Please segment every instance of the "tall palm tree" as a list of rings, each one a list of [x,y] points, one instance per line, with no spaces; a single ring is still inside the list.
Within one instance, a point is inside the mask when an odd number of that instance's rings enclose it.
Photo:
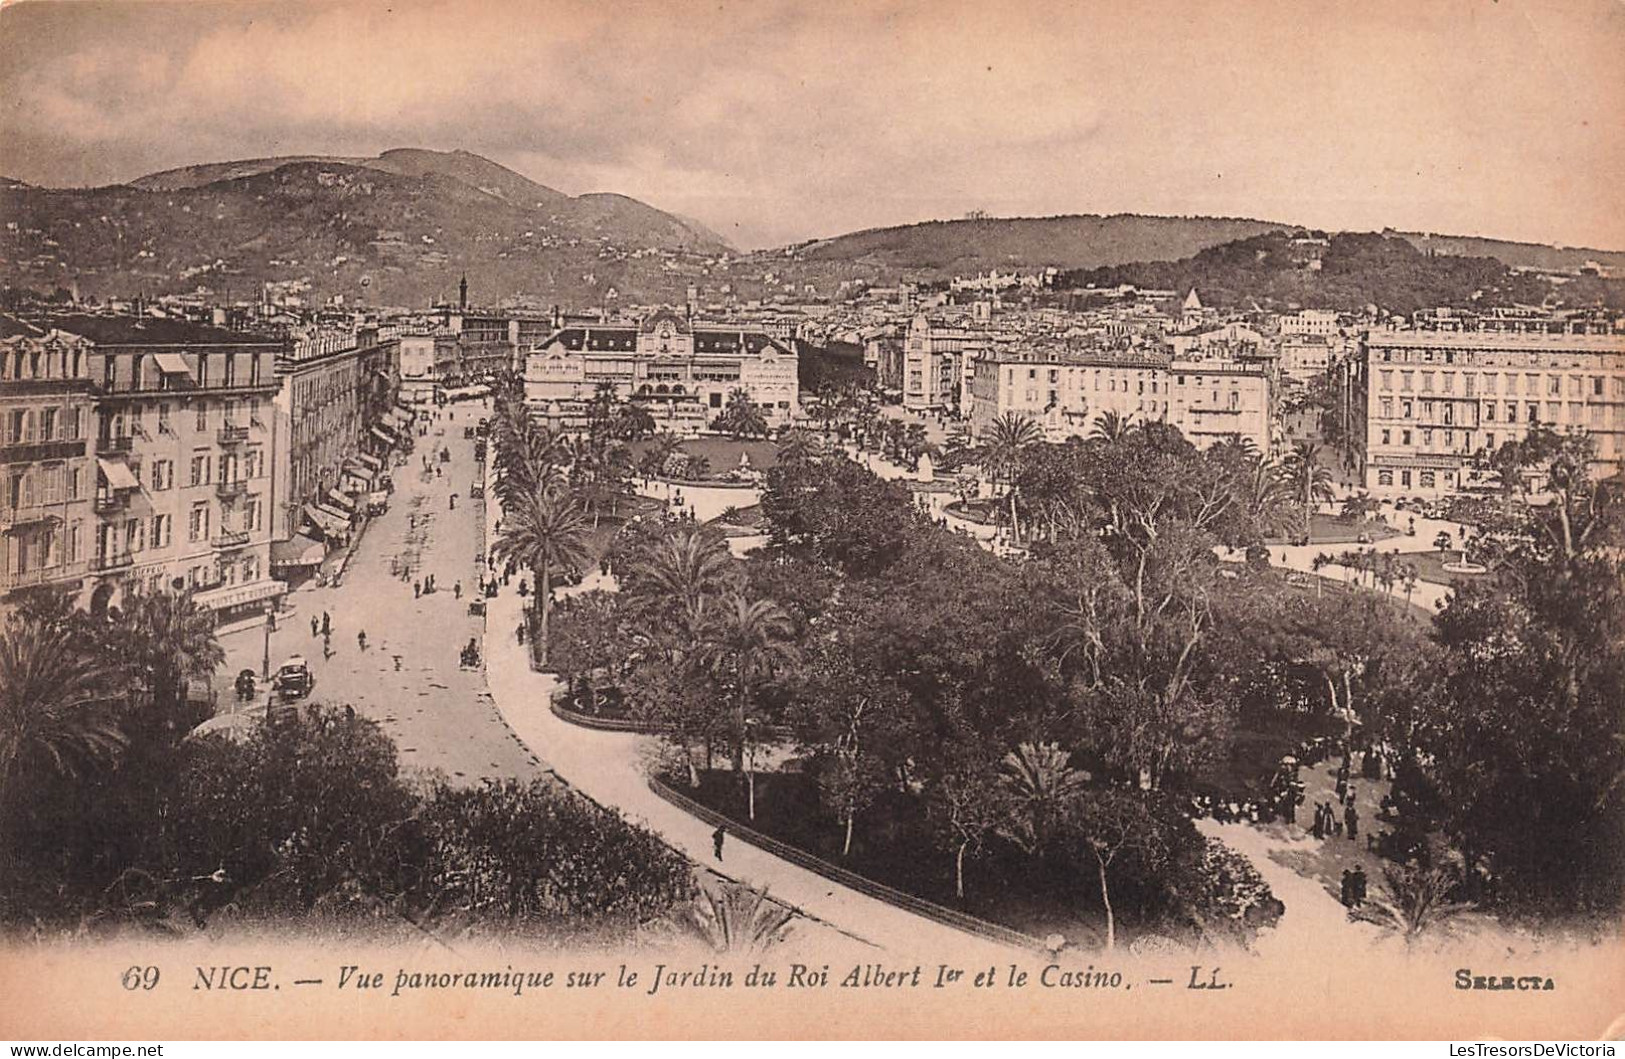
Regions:
[[[1012,536],[1018,538],[1016,483],[1028,449],[1042,440],[1042,433],[1037,423],[1027,416],[1014,412],[1006,412],[994,420],[983,433],[986,469],[997,480],[1003,481],[1006,486],[1011,518]]]
[[[747,768],[747,746],[751,738],[751,708],[757,687],[797,654],[792,640],[794,625],[787,611],[771,600],[752,600],[733,592],[721,602],[708,622],[699,658],[714,674],[730,686],[733,698],[734,771],[746,778],[749,816],[754,820],[754,770]]]
[[[1292,485],[1279,465],[1258,460],[1251,463],[1249,471],[1240,484],[1243,503],[1252,524],[1262,536],[1268,537],[1281,530],[1287,525],[1289,506],[1292,499]]]
[[[680,449],[681,439],[668,432],[662,431],[657,433],[650,439],[649,446],[638,460],[639,471],[647,478],[659,477],[667,460]]]
[[[635,577],[628,580],[632,596],[645,601],[672,600],[680,607],[691,630],[698,630],[707,602],[729,587],[735,580],[731,555],[721,535],[697,527],[672,530],[636,565]]]
[[[1287,476],[1293,487],[1295,498],[1302,502],[1303,534],[1306,544],[1312,539],[1312,517],[1317,502],[1333,500],[1334,496],[1332,471],[1321,462],[1321,447],[1314,442],[1300,441],[1295,443],[1293,451],[1287,458],[1284,465]]]
[[[113,760],[128,742],[114,719],[113,708],[117,698],[115,673],[91,652],[83,650],[69,627],[34,619],[13,619],[0,636],[0,853],[8,849],[11,822],[21,778],[33,767],[42,763],[58,773],[74,774],[82,764]]]
[[[198,607],[190,593],[151,592],[130,595],[127,599],[118,623],[129,660],[144,683],[151,702],[143,727],[161,743],[178,743],[195,725],[207,719],[207,714],[189,708],[187,690],[191,680],[208,680],[225,659],[225,653],[216,637],[214,612]]]
[[[503,525],[492,548],[492,555],[500,561],[512,559],[529,567],[536,580],[537,645],[540,664],[546,666],[548,655],[548,629],[554,572],[569,572],[584,568],[589,560],[588,549],[589,523],[574,495],[538,490],[517,506],[504,509]]]
[[[793,429],[780,436],[777,457],[780,463],[791,464],[804,463],[820,455],[822,450],[822,440],[820,436],[803,429]]]

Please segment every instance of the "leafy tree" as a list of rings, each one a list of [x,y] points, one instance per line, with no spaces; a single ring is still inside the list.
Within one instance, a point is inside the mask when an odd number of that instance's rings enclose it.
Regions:
[[[1005,837],[1031,853],[1041,853],[1046,849],[1059,827],[1068,808],[1083,792],[1090,779],[1089,774],[1070,766],[1070,754],[1054,743],[1022,743],[1001,760],[997,779],[1010,797],[1014,811],[1004,832]]]
[[[1617,489],[1590,480],[1590,439],[1565,438],[1548,469],[1553,501],[1531,512],[1527,537],[1500,545],[1492,573],[1456,590],[1436,619],[1437,639],[1445,651],[1446,672],[1442,714],[1429,748],[1436,758],[1433,772],[1470,874],[1484,863],[1498,882],[1497,898],[1515,910],[1616,912],[1625,893],[1625,849],[1609,784],[1625,764],[1619,689],[1625,686],[1625,563],[1620,557],[1625,534],[1625,506]]]
[[[757,890],[732,882],[714,880],[698,888],[698,892],[687,903],[680,905],[671,918],[675,926],[685,934],[694,937],[718,954],[760,955],[783,943],[789,935],[796,912],[769,899],[767,890]]]
[[[910,531],[923,522],[906,488],[895,482],[886,482],[849,460],[830,460],[788,465],[781,463],[768,471],[761,505],[768,524],[768,549],[773,555],[831,565],[854,577],[872,576],[897,559]]]
[[[953,857],[956,898],[965,899],[965,863],[967,856],[981,850],[987,838],[1003,825],[1009,813],[1007,787],[1001,784],[996,770],[976,754],[958,754],[927,789],[928,817],[940,842]]]

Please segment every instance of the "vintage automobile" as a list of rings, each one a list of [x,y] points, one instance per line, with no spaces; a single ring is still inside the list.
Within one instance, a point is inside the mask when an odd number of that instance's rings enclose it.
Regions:
[[[474,479],[469,488],[469,496],[472,498],[483,498],[484,494],[484,489],[483,482]]]
[[[301,656],[295,655],[284,661],[273,676],[271,684],[279,699],[286,701],[309,695],[315,686],[314,678],[305,659]]]

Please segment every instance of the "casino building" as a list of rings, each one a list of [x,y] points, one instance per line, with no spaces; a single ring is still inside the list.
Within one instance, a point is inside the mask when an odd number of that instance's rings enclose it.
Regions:
[[[565,430],[584,420],[585,405],[601,385],[611,386],[619,398],[640,403],[649,408],[661,430],[690,434],[706,428],[724,408],[732,391],[743,390],[758,406],[770,426],[788,425],[799,412],[798,359],[793,347],[756,326],[693,321],[665,308],[635,321],[575,322],[564,324],[526,352],[524,378],[526,397],[538,416]]]

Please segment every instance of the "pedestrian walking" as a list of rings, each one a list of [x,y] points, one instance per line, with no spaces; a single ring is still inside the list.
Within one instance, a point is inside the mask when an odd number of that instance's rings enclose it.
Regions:
[[[1362,866],[1356,865],[1350,874],[1350,887],[1353,906],[1357,908],[1364,905],[1367,895],[1368,879]]]
[[[331,632],[331,619],[329,613],[324,610],[321,620],[321,632],[324,638],[330,636]]]
[[[723,848],[726,835],[726,831],[724,826],[719,826],[714,832],[712,838],[713,838],[714,852],[716,858],[719,862],[723,860]]]
[[[320,632],[320,627],[319,620],[312,614],[311,621],[311,633],[313,638],[319,636]]]
[[[1354,901],[1353,893],[1352,872],[1348,869],[1344,869],[1341,874],[1340,891],[1340,903],[1347,908],[1353,907]]]
[[[1358,813],[1356,808],[1353,804],[1349,804],[1344,811],[1344,824],[1347,836],[1351,841],[1357,839],[1358,827]]]
[[[422,590],[422,585],[421,581],[414,581],[413,588],[414,586],[414,598],[416,599],[421,598]]]
[[[461,592],[460,581],[454,583],[454,599],[460,600]]]
[[[367,648],[367,637],[365,631],[362,630],[357,633],[358,646],[361,652],[365,652]]]

